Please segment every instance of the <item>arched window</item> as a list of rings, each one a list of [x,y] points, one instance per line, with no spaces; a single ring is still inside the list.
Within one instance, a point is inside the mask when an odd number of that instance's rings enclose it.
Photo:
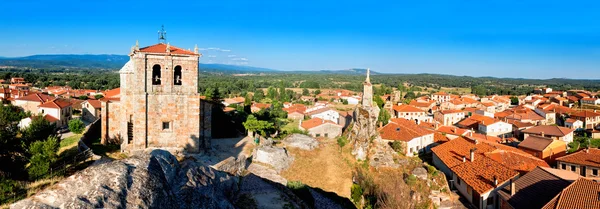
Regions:
[[[152,85],[160,85],[161,83],[161,66],[157,64],[153,66],[152,75]]]
[[[178,65],[174,68],[174,73],[173,77],[174,81],[174,85],[182,85],[182,70],[181,72],[182,67]]]

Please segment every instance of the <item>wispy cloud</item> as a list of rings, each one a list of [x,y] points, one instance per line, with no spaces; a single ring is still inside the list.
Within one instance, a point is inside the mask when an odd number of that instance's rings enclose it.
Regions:
[[[228,55],[229,58],[236,57],[238,55]]]
[[[212,58],[216,58],[218,56],[214,55],[209,55],[206,57]]]

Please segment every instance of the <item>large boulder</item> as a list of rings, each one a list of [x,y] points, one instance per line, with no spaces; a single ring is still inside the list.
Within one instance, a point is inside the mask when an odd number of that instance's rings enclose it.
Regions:
[[[291,147],[293,147],[305,150],[312,150],[318,147],[319,143],[315,138],[306,135],[300,134],[292,134],[284,139],[283,142],[286,146]]]
[[[258,162],[266,164],[271,166],[278,172],[288,168],[291,164],[293,162],[294,158],[288,154],[287,150],[284,148],[272,146],[261,146],[257,148],[253,158],[254,162]]]
[[[215,170],[200,163],[188,161],[180,164],[175,157],[168,152],[160,150],[155,150],[151,152],[142,153],[123,160],[103,163],[92,166],[31,197],[13,204],[10,208],[234,208],[230,201],[233,197],[232,194],[238,190],[238,178]]]

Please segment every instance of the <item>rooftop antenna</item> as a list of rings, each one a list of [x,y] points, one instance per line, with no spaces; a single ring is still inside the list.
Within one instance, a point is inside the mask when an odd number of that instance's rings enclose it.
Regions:
[[[166,35],[167,33],[164,28],[164,25],[162,25],[161,28],[162,29],[158,31],[158,39],[159,43],[164,43],[162,44],[166,43]]]

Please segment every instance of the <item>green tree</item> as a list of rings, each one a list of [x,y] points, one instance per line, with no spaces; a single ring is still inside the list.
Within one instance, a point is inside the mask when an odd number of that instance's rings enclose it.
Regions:
[[[253,115],[249,115],[247,119],[243,124],[245,129],[252,132],[257,133],[258,133],[262,136],[266,136],[268,130],[272,128],[273,128],[273,124],[267,121],[259,120]]]
[[[517,97],[513,96],[511,98],[510,96],[511,104],[512,105],[518,105],[519,103],[519,99]]]
[[[340,148],[340,151],[348,142],[347,138],[344,136],[339,136],[337,139],[337,143]]]
[[[98,100],[99,99],[103,98],[104,96],[100,94],[96,94],[98,95],[94,95],[94,98]]]
[[[381,109],[379,113],[378,119],[378,123],[380,122],[384,124],[382,125],[386,125],[389,121],[391,117],[387,110],[385,109]]]
[[[21,140],[22,138],[22,148],[28,149],[33,142],[47,139],[52,136],[54,136],[57,134],[55,132],[56,128],[55,124],[51,123],[45,119],[40,115],[36,115],[38,116],[33,116],[32,120],[29,126],[25,129],[21,131],[22,135]]]
[[[41,177],[46,174],[49,170],[51,164],[57,160],[57,152],[59,148],[59,141],[57,137],[53,136],[44,141],[37,141],[32,143],[29,148],[29,154],[31,155],[30,162],[28,169],[30,179],[37,179]]]
[[[79,119],[74,119],[69,121],[68,126],[70,131],[76,134],[81,134],[85,129],[85,124]]]
[[[87,100],[88,98],[88,96],[84,95],[82,95],[78,97],[78,99],[83,100]]]
[[[274,87],[270,86],[269,87],[267,90],[267,98],[269,98],[273,100],[273,99],[277,99],[278,97],[278,93],[276,89]]]
[[[302,90],[302,95],[304,96],[308,96],[310,94],[308,89],[304,88]]]
[[[411,100],[416,98],[416,96],[414,92],[412,91],[410,91],[406,93],[404,97],[406,99],[407,99]]]
[[[265,95],[264,96],[264,91],[260,89],[257,89],[254,94],[253,96],[253,100],[256,102],[259,102],[264,99]]]
[[[321,94],[321,90],[320,89],[316,89],[314,92],[315,95],[317,95]]]
[[[380,108],[383,108],[384,104],[384,103],[383,99],[379,96],[375,96],[374,95],[373,100]]]

